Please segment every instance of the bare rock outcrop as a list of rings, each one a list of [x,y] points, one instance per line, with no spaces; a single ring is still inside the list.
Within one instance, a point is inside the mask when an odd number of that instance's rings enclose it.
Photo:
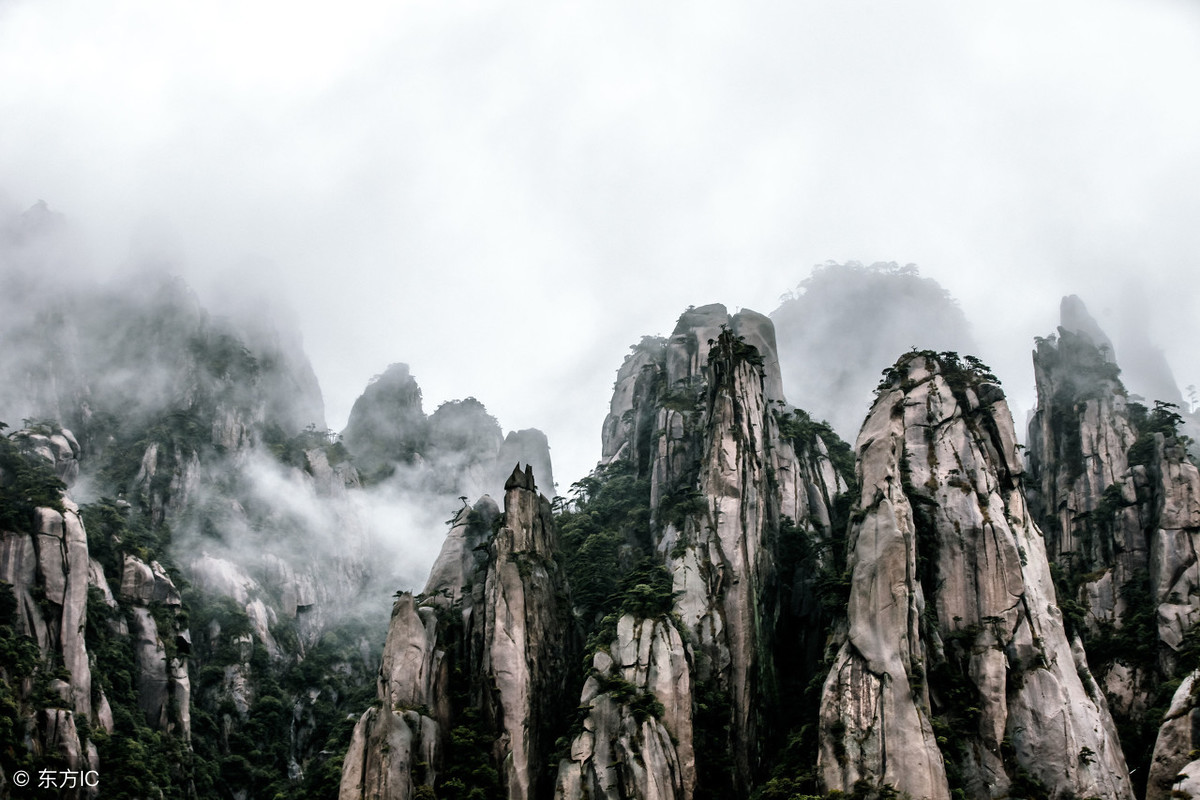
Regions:
[[[1019,480],[1022,470],[1010,413],[1001,390],[979,361],[960,362],[954,355],[925,352],[907,354],[887,375],[856,444],[862,492],[849,533],[851,584],[847,633],[823,688],[819,769],[829,790],[851,791],[860,780],[922,798],[949,798],[955,789],[975,798],[1000,797],[1038,790],[1053,796],[1132,797],[1122,752],[1103,697],[1089,675],[1081,650],[1072,647],[1061,622],[1042,536],[1029,515]]]
[[[502,519],[489,497],[459,512],[424,592],[419,598],[402,593],[394,607],[380,675],[377,706],[367,711],[357,724],[343,769],[340,798],[411,798],[419,786],[433,786],[444,757],[447,733],[466,719],[483,728],[493,743],[490,758],[501,791],[512,800],[545,796],[551,786],[545,767],[556,738],[565,732],[560,703],[567,694],[569,667],[578,656],[565,577],[558,563],[558,546],[548,499],[537,494],[532,469],[514,470],[507,481]]]
[[[1159,731],[1150,765],[1146,796],[1148,800],[1184,796],[1178,792],[1194,796],[1200,793],[1200,759],[1196,758],[1200,749],[1200,699],[1197,695],[1197,682],[1200,672],[1193,672],[1183,680],[1174,694]]]
[[[1146,715],[1170,702],[1162,687],[1193,665],[1184,663],[1187,638],[1200,620],[1200,472],[1187,456],[1182,417],[1170,403],[1155,402],[1152,409],[1135,401],[1126,391],[1108,339],[1077,298],[1065,298],[1058,335],[1038,340],[1034,358],[1039,404],[1029,428],[1030,511],[1046,533],[1047,549],[1060,577],[1060,601],[1069,621],[1081,636],[1093,670],[1125,735],[1136,783],[1146,779],[1146,797],[1158,799],[1170,793],[1174,776],[1161,775],[1162,763],[1186,764],[1189,751],[1169,752],[1181,738],[1169,732],[1170,718],[1159,735],[1152,763],[1145,763],[1152,744],[1145,732],[1159,721]]]
[[[112,730],[111,713],[103,691],[93,685],[92,662],[85,636],[92,571],[87,536],[78,507],[62,488],[77,477],[79,448],[69,430],[19,431],[2,441],[4,461],[0,469],[0,484],[17,504],[5,509],[0,529],[0,577],[4,590],[4,624],[8,636],[29,637],[29,651],[22,644],[10,648],[0,675],[5,686],[6,718],[12,726],[9,741],[21,741],[33,757],[49,758],[71,770],[97,769],[97,749],[85,732],[92,727]],[[96,797],[92,787],[77,786],[63,793],[63,797]]]
[[[491,542],[491,557],[484,585],[482,675],[483,685],[495,688],[484,693],[484,708],[487,717],[497,721],[500,734],[493,751],[501,767],[501,781],[510,800],[540,797],[544,762],[554,743],[551,733],[561,722],[558,700],[566,695],[567,668],[576,654],[565,576],[556,560],[558,545],[549,502],[536,492],[532,467],[524,470],[515,469],[506,483],[504,523]]]
[[[672,578],[673,609],[690,644],[688,661],[677,664],[677,680],[691,684],[693,706],[701,695],[722,698],[714,725],[722,732],[709,740],[712,753],[691,755],[677,731],[671,731],[681,746],[654,767],[660,771],[646,786],[673,787],[673,796],[690,797],[694,781],[703,777],[730,795],[748,794],[763,771],[765,744],[782,726],[778,709],[763,701],[780,691],[780,670],[792,672],[815,668],[823,646],[822,611],[812,599],[817,570],[829,552],[834,498],[849,487],[831,460],[830,447],[839,444],[834,432],[783,401],[773,327],[766,317],[747,310],[731,316],[721,304],[689,309],[680,318],[669,340],[644,338],[620,368],[603,434],[603,464],[626,462],[649,481],[651,524],[644,538],[630,537],[629,548],[654,554]],[[588,787],[621,785],[611,772],[589,766],[583,735],[570,761],[560,768],[560,793],[574,798]],[[785,528],[816,555],[803,569],[793,563],[781,574],[780,544]],[[600,693],[591,713],[608,722],[608,742],[644,740],[615,737],[613,725],[630,718]],[[809,614],[808,625],[795,622],[801,614]],[[583,703],[595,689],[590,681]]]
[[[555,798],[678,800],[691,797],[695,788],[695,769],[692,736],[692,685],[687,650],[673,623],[667,618],[649,620],[627,614],[620,616],[612,644],[594,654],[591,671],[580,698],[580,706],[588,709],[582,728],[572,739],[568,758],[560,763],[555,791]]]
[[[180,595],[173,581],[158,562],[145,563],[134,555],[125,554],[119,598],[129,608],[131,619],[129,630],[134,650],[136,673],[134,677],[139,707],[147,722],[157,730],[175,733],[186,742],[190,737],[191,686],[187,665],[187,658],[191,642],[190,634],[179,616],[182,605]]]
[[[64,492],[59,499],[59,507],[36,507],[22,529],[0,531],[0,579],[11,586],[16,605],[17,630],[35,639],[42,654],[68,672],[69,708],[93,722],[91,669],[84,634],[87,617],[87,596],[91,566],[86,532],[77,506]],[[27,457],[48,464],[61,481],[74,480],[77,470],[78,446],[68,430],[44,433],[16,432],[13,437]],[[7,480],[1,471],[0,480]]]
[[[41,458],[52,466],[57,477],[70,488],[75,482],[79,473],[80,446],[72,432],[64,428],[32,430],[17,431],[13,435],[13,439],[20,449],[29,455]]]
[[[1149,563],[1143,509],[1138,506],[1138,484],[1146,485],[1146,474],[1131,470],[1127,455],[1139,436],[1130,420],[1128,400],[1115,363],[1088,334],[1062,327],[1057,337],[1038,339],[1034,359],[1035,377],[1038,390],[1038,406],[1029,426],[1029,506],[1045,531],[1048,555],[1053,562],[1071,561],[1083,572],[1113,573],[1100,574],[1081,588],[1089,612],[1087,623],[1094,628],[1102,621],[1115,622],[1122,614],[1119,593],[1108,590],[1108,585],[1122,586]],[[1075,302],[1071,316],[1081,326],[1081,310]],[[1098,330],[1093,320],[1086,328]],[[1064,300],[1064,321],[1068,313]]]
[[[422,785],[432,787],[436,779],[436,766],[440,758],[443,736],[438,722],[429,715],[436,704],[435,692],[444,653],[437,649],[437,618],[434,608],[418,608],[412,593],[401,593],[394,606],[377,685],[378,697],[376,705],[364,713],[356,726],[350,747],[344,759],[339,800],[355,800],[365,797],[402,800],[414,797],[416,788]]]

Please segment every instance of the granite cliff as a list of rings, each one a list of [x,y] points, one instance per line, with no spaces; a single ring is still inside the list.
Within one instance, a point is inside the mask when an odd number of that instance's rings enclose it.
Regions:
[[[365,389],[342,436],[324,430],[319,394],[293,337],[206,313],[179,284],[166,284],[141,303],[114,295],[108,307],[65,296],[48,311],[5,322],[6,341],[26,346],[0,352],[0,411],[26,420],[0,442],[0,796],[19,796],[5,780],[21,768],[99,769],[106,783],[69,796],[271,798],[653,798],[961,798],[1180,797],[1200,784],[1198,678],[1200,482],[1178,409],[1129,395],[1106,336],[1077,300],[1065,301],[1059,333],[1037,341],[1034,368],[1039,400],[1022,454],[1003,389],[978,359],[916,348],[887,369],[854,446],[784,396],[789,361],[767,316],[717,305],[688,308],[667,338],[645,337],[618,368],[596,469],[557,497],[545,436],[534,429],[507,433],[474,397],[423,410],[420,387],[405,365],[393,365]],[[386,549],[400,535],[417,549],[442,541],[437,560]],[[898,268],[862,274],[930,291]]]
[[[380,670],[376,705],[365,712],[356,726],[344,764],[339,798],[419,798],[421,790],[487,788],[513,800],[546,796],[549,778],[544,766],[563,724],[560,706],[571,664],[578,659],[578,643],[566,599],[569,592],[561,565],[549,501],[537,492],[532,469],[515,469],[506,484],[503,515],[488,496],[458,513],[426,588],[418,598],[407,592],[398,593]]]
[[[1174,405],[1158,400],[1149,408],[1126,392],[1109,340],[1077,297],[1067,297],[1062,304],[1062,324],[1054,336],[1038,339],[1034,359],[1039,404],[1029,427],[1030,508],[1046,533],[1047,550],[1057,569],[1061,605],[1069,625],[1079,633],[1094,671],[1122,728],[1126,753],[1148,798],[1167,797],[1176,776],[1191,759],[1191,736],[1178,736],[1179,722],[1190,706],[1188,695],[1171,697],[1176,685],[1197,665],[1193,633],[1200,614],[1200,567],[1197,563],[1197,537],[1200,533],[1200,472],[1188,457],[1182,417]],[[1164,732],[1157,733],[1165,713]]]
[[[1121,748],[1103,696],[1062,624],[1042,536],[1029,514],[1021,488],[1022,465],[1010,413],[996,381],[979,362],[926,351],[907,354],[887,373],[856,445],[861,493],[849,531],[851,586],[844,639],[825,684],[821,712],[822,742],[819,766],[827,788],[849,792],[859,780],[919,797],[1086,796],[1132,798]]]

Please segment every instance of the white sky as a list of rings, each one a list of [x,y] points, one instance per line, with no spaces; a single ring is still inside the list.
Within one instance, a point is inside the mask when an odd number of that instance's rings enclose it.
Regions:
[[[1153,337],[1166,348],[1181,384],[1200,381],[1200,352],[1194,321],[1200,313],[1200,5],[1166,0],[1051,2],[452,3],[110,2],[0,0],[0,204],[20,209],[43,198],[83,233],[91,271],[113,272],[150,247],[168,248],[178,270],[203,292],[263,292],[294,308],[324,390],[330,427],[340,428],[367,380],[391,362],[407,361],[423,388],[428,412],[443,400],[475,395],[510,429],[538,426],[548,433],[562,492],[595,463],[612,380],[628,346],[646,333],[667,333],[686,305],[715,302],[767,312],[820,261],[913,261],[957,296],[1018,407],[1031,403],[1030,337],[1052,331],[1061,294],[1081,294],[1103,325],[1122,299],[1141,291],[1152,309]]]

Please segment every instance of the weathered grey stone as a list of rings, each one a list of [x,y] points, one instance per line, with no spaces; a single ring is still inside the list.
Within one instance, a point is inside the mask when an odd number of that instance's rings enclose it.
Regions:
[[[1029,427],[1030,509],[1046,531],[1049,556],[1080,585],[1076,600],[1086,612],[1086,634],[1099,635],[1105,629],[1126,625],[1132,611],[1143,615],[1148,609],[1131,607],[1129,597],[1144,597],[1147,589],[1156,614],[1158,646],[1157,663],[1146,664],[1126,653],[1115,653],[1096,667],[1116,716],[1130,727],[1142,724],[1162,681],[1174,678],[1176,660],[1186,633],[1200,621],[1200,565],[1196,556],[1200,538],[1200,474],[1176,438],[1138,428],[1107,339],[1076,297],[1063,302],[1063,323],[1057,338],[1039,339],[1034,359],[1039,405]],[[1164,777],[1157,775],[1147,794],[1164,791]]]
[[[491,536],[498,510],[489,497],[459,511],[421,599],[401,592],[394,605],[378,683],[379,708],[368,711],[359,721],[344,765],[341,792],[343,800],[366,798],[409,798],[420,785],[433,785],[441,755],[441,741],[462,709],[451,708],[446,655],[452,647],[470,671],[474,698],[483,718],[496,724],[495,763],[508,798],[526,800],[548,792],[542,768],[554,743],[547,732],[558,727],[568,665],[574,656],[565,578],[556,562],[557,543],[548,501],[536,493],[532,469],[517,467],[509,478],[505,498],[504,526]],[[463,625],[454,641],[441,641],[438,613],[461,614]]]
[[[562,800],[580,798],[679,800],[692,797],[695,786],[695,759],[692,742],[692,696],[691,671],[685,648],[677,630],[667,619],[645,620],[626,614],[619,618],[616,637],[607,649],[598,651],[592,659],[593,676],[585,687],[580,706],[590,706],[583,732],[572,741],[569,759],[560,762],[554,796]],[[611,694],[600,694],[595,674],[607,679],[618,678],[633,685],[641,695],[652,695],[662,706],[662,715],[634,712],[627,703],[617,702]]]
[[[1063,629],[1041,535],[1028,514],[1015,471],[1015,440],[997,418],[1010,416],[1003,400],[992,388],[971,393],[972,372],[920,353],[901,359],[892,385],[880,394],[857,442],[862,493],[850,533],[851,588],[848,633],[823,689],[819,769],[828,789],[850,792],[859,779],[918,797],[949,798],[943,754],[931,726],[936,714],[962,710],[946,706],[945,688],[928,680],[934,665],[957,660],[977,695],[979,734],[960,744],[967,755],[957,766],[971,796],[1004,796],[1013,778],[1011,764],[1000,756],[1002,741],[1011,747],[1015,764],[1045,784],[1053,794],[1123,798],[1133,797],[1122,753],[1104,700],[1087,671],[1082,651],[1072,647]]]
[[[49,508],[34,509],[34,535],[6,532],[0,535],[0,578],[12,585],[17,605],[17,622],[19,631],[34,638],[45,657],[56,652],[58,661],[70,672],[70,678],[64,685],[64,699],[75,712],[92,720],[92,684],[89,658],[84,638],[90,566],[86,534],[76,506],[65,494],[62,499],[63,512]],[[40,590],[47,603],[35,600],[34,590]]]
[[[748,794],[762,765],[762,719],[777,717],[778,709],[764,707],[762,699],[776,692],[775,678],[761,659],[774,648],[774,622],[782,612],[776,593],[781,582],[790,588],[791,614],[821,617],[812,593],[812,568],[778,576],[774,548],[780,522],[787,517],[817,549],[831,537],[833,498],[846,488],[821,437],[796,442],[779,431],[793,410],[783,401],[773,327],[768,319],[748,310],[731,316],[722,305],[694,307],[681,316],[669,341],[644,339],[620,368],[603,434],[603,464],[622,459],[650,478],[650,506],[654,515],[649,541],[629,544],[655,551],[672,574],[675,614],[689,634],[691,660],[687,669],[690,684],[704,683],[728,694],[731,703],[728,740],[724,742],[734,762],[731,784],[709,790]],[[607,738],[622,717],[608,718],[594,709],[584,723],[594,750],[593,764],[575,761],[561,765],[558,791],[564,798],[621,784],[599,766],[612,755]],[[811,660],[795,669],[815,667],[824,643],[817,626],[803,627],[800,649]],[[654,765],[661,772],[648,785],[675,786],[682,797],[693,791],[664,760]],[[682,492],[694,496],[683,517],[660,510]],[[597,687],[591,679],[584,689],[583,702],[591,702]],[[633,657],[601,650],[596,659]],[[617,638],[631,648],[636,642],[621,631]],[[677,760],[687,775],[686,759],[680,751]],[[678,664],[670,681],[682,680]]]
[[[417,785],[412,774],[418,748],[414,746],[421,729],[412,730],[403,712],[371,707],[363,716],[355,727],[350,747],[345,757],[339,792],[339,800],[358,800],[365,797],[374,800],[410,800]]]
[[[143,604],[155,602],[171,606],[181,606],[181,599],[178,591],[162,566],[157,561],[153,561],[148,565],[136,556],[125,553],[123,565],[121,592],[121,598]]]
[[[488,557],[484,545],[491,534],[493,523],[499,515],[499,508],[491,498],[485,495],[471,507],[464,505],[455,516],[451,529],[433,566],[423,592],[424,595],[443,595],[453,600],[461,600],[476,574],[486,567]]]
[[[497,751],[504,753],[502,779],[509,800],[525,800],[539,795],[540,762],[554,742],[545,740],[547,729],[558,719],[555,698],[564,695],[566,661],[571,657],[569,609],[561,600],[566,581],[554,559],[558,548],[548,501],[537,495],[531,468],[515,470],[505,487],[505,523],[492,542],[493,556],[484,585],[482,675],[495,689],[489,700],[495,709],[493,716],[503,722]]]
[[[1196,774],[1197,761],[1195,754],[1200,745],[1200,701],[1196,696],[1196,684],[1200,672],[1193,672],[1186,676],[1173,696],[1170,706],[1159,729],[1150,766],[1146,790],[1146,800],[1162,800],[1179,796],[1172,793],[1176,790],[1189,791],[1178,785],[1193,780],[1190,776]],[[1181,782],[1178,778],[1191,765],[1188,779]],[[1192,788],[1193,794],[1200,794]]]

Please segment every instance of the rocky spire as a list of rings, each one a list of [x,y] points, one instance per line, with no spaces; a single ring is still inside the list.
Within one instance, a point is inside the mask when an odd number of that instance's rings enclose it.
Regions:
[[[1169,718],[1154,754],[1154,767],[1148,769],[1155,708],[1180,705],[1164,694],[1164,682],[1178,678],[1186,636],[1200,619],[1200,473],[1187,457],[1186,440],[1178,430],[1183,421],[1171,405],[1159,402],[1152,409],[1130,400],[1104,334],[1075,297],[1063,301],[1063,323],[1056,336],[1038,339],[1034,359],[1039,404],[1029,426],[1030,510],[1045,532],[1049,558],[1058,565],[1060,601],[1069,624],[1081,635],[1093,669],[1126,736],[1125,748],[1140,780],[1148,778],[1146,797],[1165,797],[1178,770],[1189,761],[1190,744],[1180,753],[1171,748],[1183,739],[1167,731],[1178,726]]]
[[[954,354],[910,353],[886,375],[856,444],[862,492],[849,533],[851,584],[847,632],[825,684],[821,708],[820,771],[829,790],[851,791],[859,781],[924,798],[948,798],[959,788],[969,797],[1026,796],[1037,789],[1053,796],[1132,797],[1121,750],[1103,698],[1063,628],[1040,532],[1027,512],[1019,480],[1022,468],[1011,418],[1003,393],[979,361],[960,362]]]
[[[36,654],[14,647],[0,668],[0,679],[7,687],[8,719],[22,723],[19,735],[34,753],[57,759],[74,771],[98,768],[98,749],[87,734],[90,724],[111,734],[113,727],[112,713],[102,687],[93,684],[92,663],[86,641],[89,587],[95,586],[111,602],[112,595],[101,569],[94,569],[79,508],[66,491],[78,473],[79,447],[69,429],[22,430],[0,440],[0,489],[6,490],[3,502],[20,501],[23,507],[0,508],[0,597],[3,601],[2,625],[11,627],[9,636],[27,636],[36,647]],[[53,702],[31,690],[40,682],[51,692]]]
[[[568,602],[569,592],[558,558],[557,536],[546,497],[537,495],[532,468],[516,468],[506,482],[504,515],[500,518],[494,502],[486,497],[458,513],[422,596],[400,593],[394,607],[378,685],[379,704],[365,712],[355,729],[342,774],[340,800],[371,798],[402,800],[417,796],[418,787],[435,785],[440,769],[462,769],[463,752],[447,752],[449,731],[470,721],[492,745],[488,760],[509,800],[544,797],[551,779],[544,769],[557,736],[566,731],[560,703],[568,693],[566,683],[578,656]]]
[[[669,340],[644,339],[621,366],[603,433],[605,463],[627,461],[649,485],[650,525],[643,538],[630,538],[628,547],[650,553],[667,570],[673,592],[672,611],[689,644],[686,657],[645,667],[670,631],[651,616],[621,615],[614,643],[594,654],[592,674],[580,700],[592,710],[560,771],[560,796],[691,797],[695,785],[705,784],[709,792],[739,797],[748,794],[763,771],[765,746],[781,729],[779,709],[770,705],[782,685],[776,663],[784,649],[788,673],[814,668],[820,645],[807,648],[811,663],[793,656],[807,649],[798,642],[820,628],[815,610],[808,626],[791,626],[786,642],[778,639],[788,617],[810,593],[815,572],[800,575],[792,563],[782,575],[779,553],[784,529],[822,553],[830,538],[833,498],[846,487],[818,430],[835,443],[838,437],[783,401],[773,327],[767,318],[749,310],[732,315],[716,304],[689,309],[681,316]],[[646,720],[631,703],[659,702],[668,714]],[[642,753],[616,769],[609,766],[615,753]],[[604,690],[616,679],[632,684],[627,692]],[[645,789],[619,794],[639,774]],[[697,725],[705,731],[703,744],[695,743]],[[692,710],[703,709],[704,720],[693,719]],[[674,744],[660,748],[664,732]],[[656,669],[669,675],[651,680]]]

